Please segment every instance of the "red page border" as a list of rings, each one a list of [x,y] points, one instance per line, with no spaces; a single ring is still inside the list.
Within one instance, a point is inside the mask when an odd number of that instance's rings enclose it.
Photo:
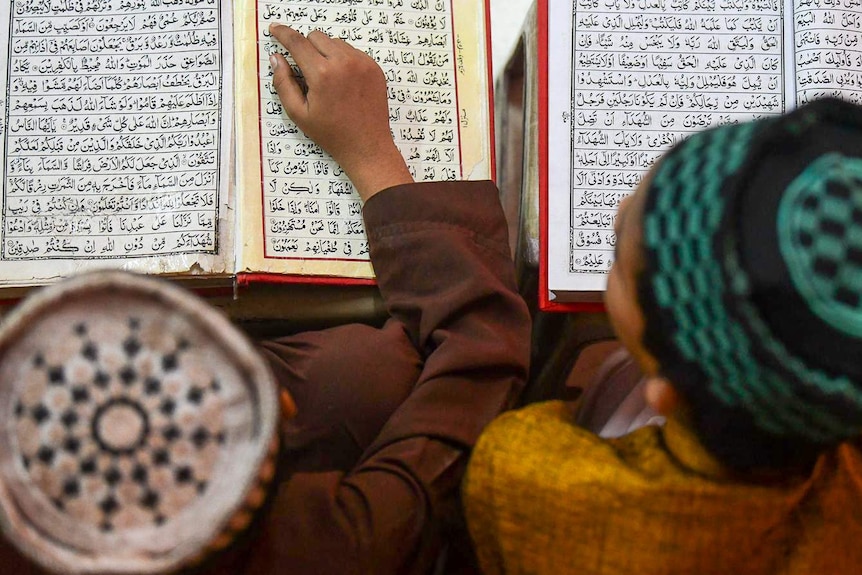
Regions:
[[[548,122],[549,118],[548,101],[548,41],[549,37],[548,22],[548,0],[537,0],[537,14],[538,104],[538,140],[539,200],[539,252],[538,303],[540,311],[557,312],[604,312],[604,304],[599,302],[579,302],[565,303],[555,302],[549,298],[548,281],[548,171],[549,167],[548,154]]]

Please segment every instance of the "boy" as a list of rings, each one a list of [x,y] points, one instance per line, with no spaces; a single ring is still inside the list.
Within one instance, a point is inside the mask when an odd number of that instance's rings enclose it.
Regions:
[[[308,90],[304,92],[282,55],[273,55],[274,84],[285,109],[295,122],[342,166],[366,204],[363,213],[378,284],[391,317],[381,329],[353,324],[262,343],[262,351],[298,413],[283,426],[284,463],[272,502],[244,543],[195,572],[211,575],[430,573],[443,555],[446,532],[457,520],[459,487],[469,452],[483,427],[514,401],[526,381],[531,326],[525,304],[517,294],[505,223],[496,188],[489,182],[415,184],[391,136],[384,75],[371,58],[340,40],[313,31],[307,38],[285,26],[273,25],[271,34],[288,49],[303,73]],[[4,572],[41,573],[7,546],[0,554]]]
[[[646,402],[669,420],[664,428],[651,426],[608,441],[575,426],[570,412],[560,401],[541,404],[502,416],[485,431],[470,462],[465,488],[466,514],[483,568],[488,573],[656,574],[660,573],[851,574],[862,568],[862,461],[858,441],[862,425],[862,109],[833,99],[819,101],[779,118],[713,129],[694,135],[664,156],[620,207],[617,222],[617,258],[609,277],[605,301],[614,329],[647,378]]]
[[[285,430],[287,473],[250,555],[223,570],[224,575],[279,573],[429,573],[440,558],[446,531],[457,518],[459,487],[469,452],[483,427],[514,402],[527,376],[530,326],[526,305],[517,294],[504,219],[496,188],[489,182],[415,184],[391,136],[384,73],[365,53],[317,31],[306,37],[286,26],[273,25],[270,32],[290,52],[305,77],[306,93],[281,55],[273,55],[274,85],[285,109],[301,130],[331,155],[346,172],[365,204],[363,213],[378,284],[391,318],[380,331],[355,324],[263,344],[276,376],[296,402],[298,413]]]

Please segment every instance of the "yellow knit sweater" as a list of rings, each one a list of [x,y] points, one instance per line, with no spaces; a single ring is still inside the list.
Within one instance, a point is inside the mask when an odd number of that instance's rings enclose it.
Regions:
[[[655,574],[740,575],[862,574],[862,458],[858,445],[847,443],[821,456],[809,476],[754,482],[732,477],[702,447],[687,427],[671,419],[664,428],[647,427],[615,440],[604,440],[572,424],[571,410],[561,402],[546,402],[505,414],[486,429],[475,448],[465,481],[464,496],[468,524],[484,572],[514,574],[651,575]]]

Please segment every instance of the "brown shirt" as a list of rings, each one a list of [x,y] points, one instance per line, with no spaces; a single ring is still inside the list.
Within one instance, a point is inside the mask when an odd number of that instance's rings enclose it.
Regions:
[[[286,424],[284,473],[271,505],[243,547],[237,547],[202,571],[208,575],[428,573],[439,557],[450,517],[457,517],[457,494],[469,452],[486,424],[513,402],[525,382],[528,366],[530,321],[525,304],[517,294],[505,222],[495,186],[489,182],[408,184],[386,190],[371,198],[363,209],[371,257],[391,319],[380,331],[366,326],[350,326],[284,338],[261,346],[278,379],[295,397],[300,416]],[[24,575],[41,572],[27,565],[8,545],[0,547],[2,571]]]
[[[516,289],[505,221],[495,185],[489,182],[408,184],[387,190],[371,198],[363,210],[377,281],[392,319],[384,329],[396,329],[404,333],[422,359],[422,366],[405,399],[396,407],[351,469],[292,473],[280,487],[275,504],[241,569],[227,571],[232,574],[319,573],[429,573],[440,552],[445,519],[456,512],[457,494],[469,453],[484,426],[515,401],[527,376],[530,332],[529,314]],[[386,350],[367,349],[358,363],[376,366],[387,359]],[[276,373],[280,371],[277,345],[268,346]],[[354,363],[350,370],[364,369]]]

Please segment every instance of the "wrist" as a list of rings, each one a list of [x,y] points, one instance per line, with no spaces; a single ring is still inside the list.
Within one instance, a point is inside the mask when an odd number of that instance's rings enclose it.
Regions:
[[[383,190],[394,186],[414,182],[413,178],[403,158],[397,148],[393,144],[391,149],[381,153],[362,157],[353,165],[341,165],[350,179],[363,201],[367,201],[370,197]]]

